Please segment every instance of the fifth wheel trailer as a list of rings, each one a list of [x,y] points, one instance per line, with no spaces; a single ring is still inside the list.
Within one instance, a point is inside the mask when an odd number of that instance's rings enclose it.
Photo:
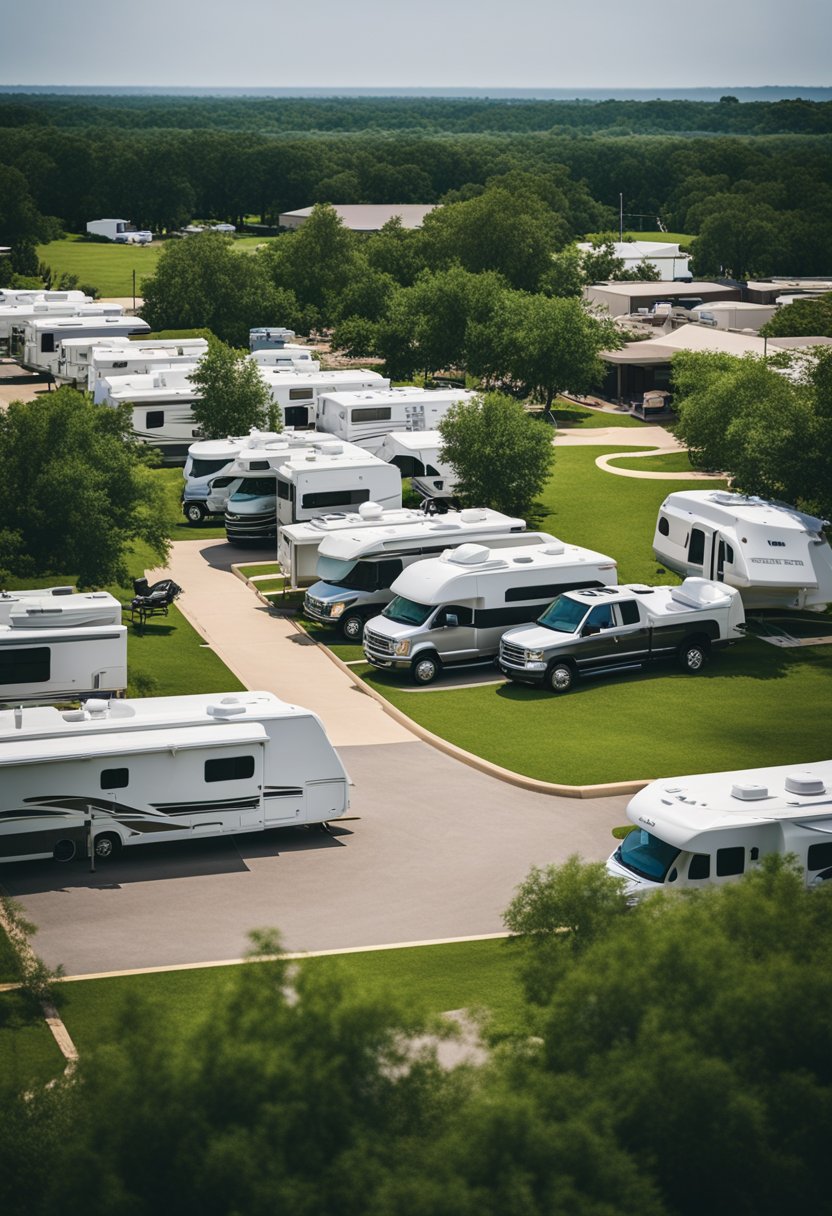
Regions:
[[[349,779],[316,714],[262,691],[231,695],[215,694],[87,702],[79,711],[42,708],[0,712],[0,862],[50,858],[67,861],[91,848],[102,861],[126,846],[250,832],[328,822],[343,815],[349,807]]]
[[[126,337],[131,334],[141,334],[151,331],[148,323],[137,317],[123,315],[111,316],[100,316],[90,315],[39,319],[28,322],[23,331],[23,349],[21,364],[30,371],[55,375],[59,367],[61,342],[73,338],[101,338],[111,336]]]

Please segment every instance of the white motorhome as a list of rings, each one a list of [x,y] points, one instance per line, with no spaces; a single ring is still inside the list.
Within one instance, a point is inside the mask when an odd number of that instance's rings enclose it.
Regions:
[[[70,586],[0,593],[0,702],[46,701],[105,692],[110,693],[122,691],[127,685],[127,629],[121,624],[122,610],[118,601],[106,592],[76,593]]]
[[[89,339],[113,336],[126,337],[131,334],[140,334],[150,332],[149,324],[138,317],[122,315],[92,315],[68,317],[46,318],[29,321],[23,331],[22,365],[29,370],[55,376],[59,367],[61,342],[75,338]]]
[[[322,394],[318,406],[316,425],[318,430],[325,431],[344,441],[356,443],[377,455],[386,435],[392,431],[433,431],[454,405],[472,399],[476,394],[466,390],[430,390],[411,386],[382,389],[376,386],[368,390],[344,390]]]
[[[305,446],[298,445],[299,435],[286,449],[275,445],[256,454],[241,452],[232,470],[244,479],[228,498],[225,517],[226,536],[230,543],[249,544],[275,540],[278,527],[310,519],[330,510],[355,510],[361,503],[376,502],[382,508],[401,508],[402,483],[398,470],[354,445],[341,443],[318,433],[311,433]]]
[[[403,478],[410,478],[413,489],[427,499],[453,499],[456,484],[455,475],[450,465],[440,462],[439,453],[442,446],[442,438],[438,430],[425,431],[392,431],[385,436],[377,453],[384,461],[397,465]]]
[[[251,328],[249,332],[249,348],[251,352],[279,350],[292,344],[291,339],[295,337],[295,332],[287,328],[278,326]]]
[[[275,366],[259,365],[259,370],[269,389],[272,401],[281,407],[284,426],[298,428],[315,427],[319,399],[323,394],[341,391],[352,391],[388,387],[389,381],[376,372],[361,369],[317,372],[296,370],[290,371]]]
[[[123,315],[123,306],[116,304],[104,304],[98,302],[48,301],[0,306],[0,344],[7,348],[16,356],[22,352],[25,328],[28,323],[37,319],[79,317],[119,317]]]
[[[122,219],[108,218],[86,222],[86,230],[88,235],[99,236],[118,243],[141,244],[149,244],[153,238],[152,232],[148,230],[139,230],[129,221]]]
[[[829,524],[784,504],[727,492],[706,490],[677,492],[667,496],[659,511],[653,542],[654,554],[666,567],[683,576],[696,575],[716,579],[738,589],[747,609],[790,608],[823,611],[832,600],[832,550],[823,531]]]
[[[192,443],[201,433],[193,414],[193,404],[199,397],[198,390],[191,384],[190,376],[197,365],[193,363],[137,375],[102,377],[98,383],[97,391],[101,405],[116,406],[128,403],[132,408],[132,430],[137,438],[159,449],[165,464],[178,464],[183,462]]]
[[[107,860],[123,846],[249,832],[327,822],[343,815],[349,806],[348,777],[317,716],[265,692],[90,701],[80,710],[61,712],[52,707],[0,713],[0,861],[82,857],[90,846],[97,859]]]
[[[395,597],[380,615],[366,622],[363,644],[366,657],[375,666],[398,673],[408,672],[416,684],[427,684],[435,680],[445,666],[468,664],[496,657],[502,635],[512,626],[536,620],[544,609],[564,591],[615,585],[617,568],[614,559],[594,551],[564,543],[549,535],[543,544],[530,546],[526,536],[524,545],[493,549],[469,543],[407,567],[391,586]]]
[[[738,880],[769,854],[796,856],[808,886],[832,879],[832,760],[805,765],[789,765],[666,778],[651,782],[628,803],[627,816],[635,826],[607,861],[608,873],[624,880],[630,897],[640,898],[656,890],[695,890]]]
[[[182,501],[183,513],[190,524],[199,524],[207,515],[224,514],[228,496],[241,482],[239,475],[231,475],[231,470],[237,457],[244,448],[259,450],[270,444],[279,442],[281,437],[272,432],[261,432],[253,428],[248,436],[232,437],[221,440],[200,440],[190,445],[183,470],[185,481]],[[291,432],[283,432],[287,437]]]
[[[247,356],[251,361],[262,367],[273,367],[286,370],[311,373],[320,371],[320,362],[313,358],[313,352],[311,348],[294,344],[288,344],[282,347],[273,349],[269,348],[255,350]]]
[[[144,339],[140,337],[134,340],[119,338],[81,338],[61,340],[58,367],[54,374],[56,379],[93,393],[94,402],[100,403],[106,395],[106,387],[100,381],[116,377],[145,374],[174,367],[195,366],[207,349],[207,341],[201,338],[181,340]]]
[[[416,562],[439,556],[451,546],[465,543],[487,545],[493,550],[506,546],[539,545],[551,542],[549,534],[525,533],[525,521],[490,509],[469,509],[437,516],[416,513],[416,518],[392,524],[377,506],[358,508],[371,518],[375,514],[375,526],[346,527],[328,530],[319,543],[317,567],[318,580],[305,592],[304,615],[325,624],[336,625],[348,640],[361,640],[366,619],[377,615],[393,597],[391,586],[404,569]]]
[[[72,290],[60,291],[54,290],[10,289],[0,289],[0,307],[48,303],[92,303],[92,298],[80,290]]]

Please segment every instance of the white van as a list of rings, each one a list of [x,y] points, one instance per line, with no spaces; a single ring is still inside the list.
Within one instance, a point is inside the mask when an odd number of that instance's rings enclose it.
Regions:
[[[498,654],[501,635],[510,627],[535,620],[558,595],[568,590],[615,585],[617,563],[606,555],[547,537],[547,543],[491,549],[474,543],[447,550],[439,557],[417,562],[404,570],[391,587],[395,597],[380,615],[369,620],[364,631],[364,652],[374,666],[396,672],[408,672],[416,684],[428,684],[438,677],[444,667],[492,659]]]

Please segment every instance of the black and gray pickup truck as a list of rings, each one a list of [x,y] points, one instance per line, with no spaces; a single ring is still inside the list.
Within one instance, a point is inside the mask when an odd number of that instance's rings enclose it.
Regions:
[[[677,587],[630,585],[571,591],[558,597],[535,624],[517,626],[502,636],[498,663],[504,674],[516,681],[541,685],[557,693],[566,693],[580,676],[637,666],[656,660],[676,658],[684,670],[694,674],[703,668],[712,650],[734,643],[744,635],[745,617],[738,591],[721,583],[692,576]]]

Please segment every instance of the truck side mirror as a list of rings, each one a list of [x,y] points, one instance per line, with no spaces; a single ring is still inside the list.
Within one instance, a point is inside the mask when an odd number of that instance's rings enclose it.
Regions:
[[[584,637],[592,636],[600,633],[600,627],[596,625],[588,624],[583,627],[581,632]]]
[[[444,620],[444,627],[457,627],[459,624],[458,615],[451,613],[446,613]]]

